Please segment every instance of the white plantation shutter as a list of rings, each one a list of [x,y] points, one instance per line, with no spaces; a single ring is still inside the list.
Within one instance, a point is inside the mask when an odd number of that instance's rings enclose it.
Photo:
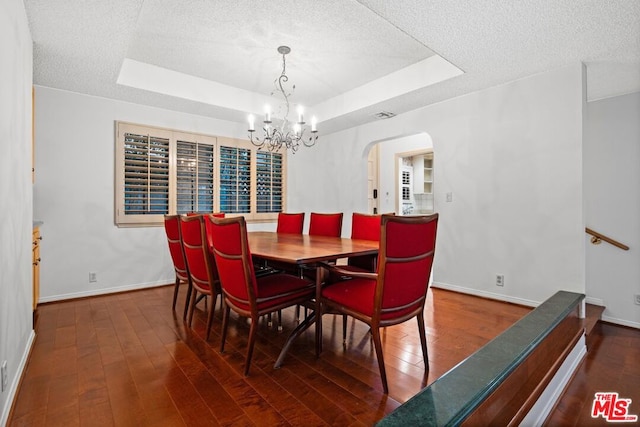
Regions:
[[[177,140],[176,168],[177,174],[177,213],[182,214],[190,212],[200,212],[205,213],[214,211],[214,145],[204,144]]]
[[[220,146],[220,177],[219,181],[220,195],[220,211],[227,213],[251,213],[251,149],[247,149],[235,147]]]
[[[141,135],[130,133],[124,133],[124,215],[139,215],[166,214],[169,210],[169,139],[147,135]]]
[[[263,213],[282,212],[283,208],[283,161],[282,154],[259,150],[256,154],[256,212]]]
[[[163,225],[165,214],[182,214],[190,212],[222,212],[233,215],[242,215],[249,221],[273,221],[284,208],[286,173],[286,154],[265,152],[252,145],[249,141],[189,133],[116,121],[116,172],[115,195],[115,221],[118,226],[134,226]]]

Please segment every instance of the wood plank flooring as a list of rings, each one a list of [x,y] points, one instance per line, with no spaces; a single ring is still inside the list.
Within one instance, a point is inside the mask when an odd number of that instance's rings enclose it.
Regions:
[[[588,341],[588,355],[574,374],[573,379],[566,389],[563,395],[546,421],[545,426],[553,427],[558,426],[601,426],[621,423],[608,423],[603,417],[592,418],[591,413],[595,392],[618,392],[620,399],[632,399],[629,408],[629,415],[637,415],[639,420],[635,423],[622,423],[628,425],[640,425],[640,330],[599,322],[590,334]]]
[[[224,353],[219,353],[221,317],[217,306],[210,341],[204,341],[207,307],[201,302],[191,329],[182,320],[182,305],[171,311],[172,286],[40,305],[36,317],[36,340],[9,421],[9,426],[55,426],[59,425],[122,426],[192,426],[207,425],[274,426],[323,425],[370,426],[529,312],[529,308],[436,289],[429,290],[425,317],[431,369],[425,374],[415,322],[389,327],[382,335],[390,392],[388,396],[383,394],[374,350],[365,325],[349,319],[347,346],[342,345],[341,317],[325,315],[323,336],[324,350],[320,358],[315,358],[313,326],[296,340],[280,369],[274,370],[273,365],[288,334],[296,326],[293,309],[283,312],[283,332],[267,325],[266,319],[261,320],[249,378],[242,375],[248,332],[248,323],[233,316]],[[636,345],[627,340],[627,347]]]

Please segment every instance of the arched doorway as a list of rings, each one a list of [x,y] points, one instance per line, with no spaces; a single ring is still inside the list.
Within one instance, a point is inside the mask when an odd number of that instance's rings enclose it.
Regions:
[[[425,155],[431,156],[427,162],[431,165],[427,173],[430,186],[431,211],[436,208],[433,204],[433,143],[431,138],[426,132],[413,135],[403,136],[372,142],[369,146],[367,174],[368,172],[368,190],[369,212],[376,212],[380,213],[393,212],[399,215],[403,214],[401,185],[402,179],[402,163],[416,162],[416,166],[411,168],[412,186],[409,190],[409,197],[413,200],[414,208],[411,213],[417,213],[415,198],[415,194],[421,194],[418,198],[423,199],[428,197],[422,196],[425,192],[425,168],[424,163]],[[421,188],[414,180],[418,175]]]

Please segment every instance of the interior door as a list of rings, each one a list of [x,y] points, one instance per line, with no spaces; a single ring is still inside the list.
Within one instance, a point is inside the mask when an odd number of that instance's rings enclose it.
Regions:
[[[378,214],[379,210],[379,204],[378,191],[379,187],[378,183],[379,177],[379,145],[375,144],[371,149],[368,156],[367,172],[368,174],[368,187],[367,191],[368,205],[368,213]]]

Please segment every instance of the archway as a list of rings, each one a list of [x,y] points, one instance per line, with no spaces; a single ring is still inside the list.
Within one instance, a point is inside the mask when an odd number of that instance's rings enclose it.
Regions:
[[[365,149],[365,156],[368,160],[368,166],[367,170],[369,183],[368,194],[370,213],[375,209],[378,213],[393,212],[402,215],[401,190],[401,175],[400,171],[403,158],[424,156],[425,152],[433,154],[434,149],[431,137],[425,132],[420,133],[406,136],[400,136],[371,142]],[[433,166],[431,172],[431,200],[433,200]],[[417,194],[416,188],[411,189],[410,193]]]

